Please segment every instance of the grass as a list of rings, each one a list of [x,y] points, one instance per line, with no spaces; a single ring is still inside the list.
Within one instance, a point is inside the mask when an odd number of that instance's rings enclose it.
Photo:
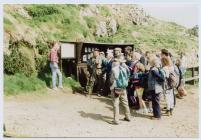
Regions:
[[[111,16],[111,14],[108,8],[103,6],[100,6],[98,7],[102,16],[107,17],[107,16]]]
[[[30,77],[28,77],[23,74],[20,74],[18,73],[14,75],[4,75],[4,93],[7,95],[13,95],[21,93],[30,92],[44,89],[46,86],[45,82],[44,82],[40,80],[34,75]]]
[[[13,95],[29,93],[31,94],[34,93],[34,94],[47,93],[45,92],[47,88],[51,88],[52,82],[51,74],[49,73],[47,73],[42,76],[38,76],[35,74],[34,74],[30,77],[28,77],[23,74],[18,73],[14,75],[9,75],[5,74],[4,77],[4,94],[7,95]],[[80,87],[80,84],[71,77],[67,77],[67,78],[63,76],[63,86],[66,87],[70,88],[75,89]],[[57,82],[58,84],[58,81]]]

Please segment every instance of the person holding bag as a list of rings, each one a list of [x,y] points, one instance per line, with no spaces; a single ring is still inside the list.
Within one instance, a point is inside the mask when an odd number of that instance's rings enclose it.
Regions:
[[[177,95],[176,93],[176,97],[180,99],[183,99],[183,96],[186,96],[186,91],[184,87],[185,82],[183,77],[184,73],[185,70],[181,68],[181,60],[179,59],[176,60],[176,65],[177,69],[176,74],[179,75],[179,83],[176,89],[177,89],[178,93]]]

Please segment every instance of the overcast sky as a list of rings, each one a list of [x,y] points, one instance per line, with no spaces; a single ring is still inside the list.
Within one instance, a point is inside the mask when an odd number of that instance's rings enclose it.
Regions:
[[[184,26],[190,28],[198,24],[199,20],[198,21],[199,13],[199,9],[197,5],[193,4],[184,4],[180,3],[180,4],[144,4],[140,4],[148,14],[159,19],[176,22],[176,23]]]

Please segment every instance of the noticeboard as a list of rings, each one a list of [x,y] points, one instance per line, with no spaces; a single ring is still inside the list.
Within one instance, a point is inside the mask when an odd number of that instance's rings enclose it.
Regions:
[[[71,43],[61,43],[61,57],[62,59],[75,58],[75,44]]]

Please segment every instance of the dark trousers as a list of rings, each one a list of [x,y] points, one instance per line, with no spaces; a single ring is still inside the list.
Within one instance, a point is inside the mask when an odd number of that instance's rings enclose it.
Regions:
[[[175,91],[175,89],[173,89],[173,93],[174,101],[174,106],[176,106],[176,97],[174,93]]]
[[[110,78],[110,74],[106,74],[106,80],[104,86],[105,84],[104,89],[104,95],[107,96],[110,94],[111,94],[110,87],[110,80],[109,82]]]
[[[104,76],[104,74],[97,74],[96,77],[95,81],[96,79],[95,83],[96,81],[96,91],[97,93],[102,95],[103,93],[105,81]]]
[[[159,118],[161,117],[160,100],[160,99],[159,95],[161,94],[156,94],[155,91],[150,91],[152,96],[152,101],[153,115],[154,117]]]

